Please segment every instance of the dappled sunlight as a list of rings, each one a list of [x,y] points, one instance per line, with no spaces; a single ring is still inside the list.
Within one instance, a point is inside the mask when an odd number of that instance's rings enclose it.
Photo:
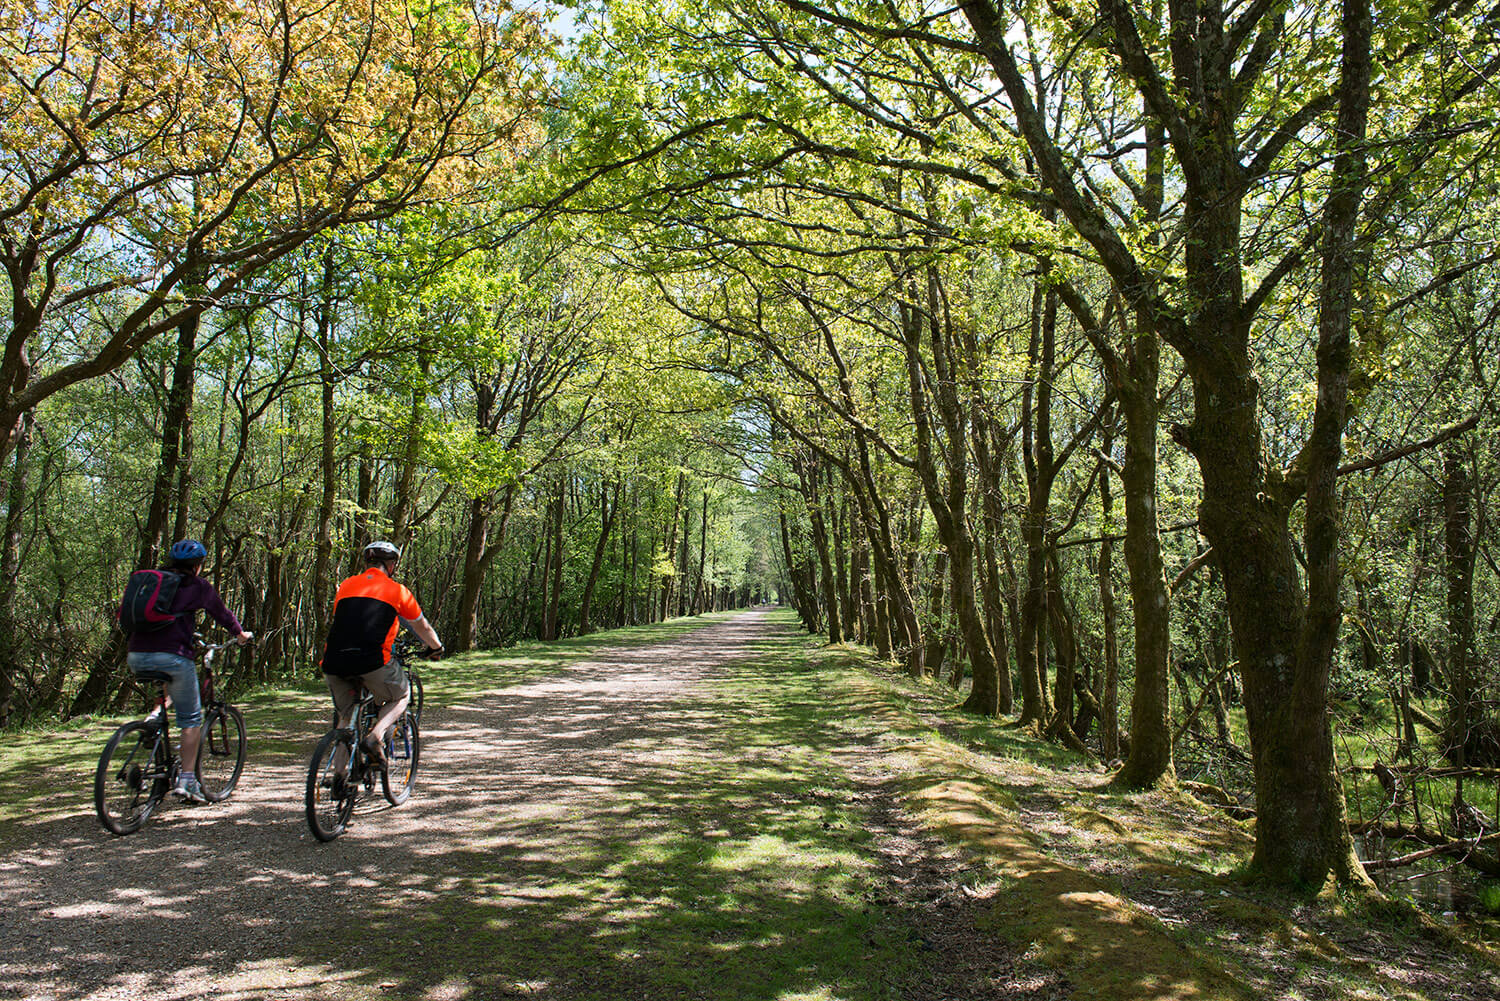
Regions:
[[[195,968],[220,998],[283,1001],[409,998],[674,999],[882,1001],[919,982],[933,999],[957,954],[980,965],[958,976],[1007,997],[1159,1001],[1242,1001],[1265,991],[1264,977],[1224,957],[1270,949],[1311,970],[1343,959],[1337,944],[1214,884],[1201,860],[1234,857],[1247,837],[1173,792],[1117,794],[1098,770],[1017,760],[1029,739],[1009,732],[983,741],[967,725],[940,736],[865,673],[841,666],[772,615],[723,617],[695,637],[678,622],[650,641],[609,648],[597,636],[550,661],[531,649],[516,668],[502,655],[471,654],[427,668],[422,762],[413,798],[398,809],[369,796],[340,840],[319,845],[305,829],[302,800],[307,758],[328,717],[326,694],[308,689],[250,705],[251,765],[233,801],[207,808],[168,803],[138,835],[116,840],[101,833],[78,776],[47,812],[11,824],[26,844],[0,857],[0,993],[67,1001],[104,996],[177,999],[177,972]],[[925,844],[877,811],[908,808],[920,817]],[[933,864],[942,847],[927,831],[963,847],[967,861]],[[140,948],[166,916],[171,932],[158,946]],[[80,934],[91,944],[71,952],[50,942]],[[968,934],[929,948],[926,933]],[[1194,935],[1225,949],[1193,948]]]
[[[1351,937],[1319,933],[1308,918],[1329,916],[1270,891],[1240,885],[1224,876],[1250,854],[1250,828],[1172,788],[1132,793],[1114,790],[1107,771],[1013,727],[972,724],[937,686],[921,685],[871,663],[871,672],[851,673],[841,681],[854,699],[902,705],[907,721],[891,736],[878,735],[903,795],[920,808],[923,822],[982,859],[982,873],[964,892],[986,906],[984,925],[1002,943],[1065,977],[1072,997],[1128,1001],[1233,999],[1256,997],[1446,997],[1449,968],[1429,970],[1420,955],[1378,931],[1341,925]],[[1490,996],[1494,978],[1488,970],[1464,985],[1465,996]]]
[[[167,998],[174,970],[198,962],[221,996],[307,998],[381,995],[440,998],[732,995],[751,999],[887,997],[883,979],[909,962],[891,928],[892,915],[871,905],[869,887],[879,879],[863,825],[852,819],[849,786],[830,761],[848,735],[829,723],[841,710],[809,690],[786,701],[761,668],[744,679],[736,673],[766,629],[762,615],[721,616],[708,626],[713,641],[682,645],[690,630],[675,625],[665,641],[605,647],[597,659],[527,650],[518,659],[473,655],[423,669],[428,695],[421,766],[413,799],[393,810],[378,795],[364,800],[343,838],[315,844],[302,821],[305,759],[327,721],[326,695],[290,692],[281,707],[250,706],[251,760],[240,791],[229,803],[195,810],[169,803],[137,836],[111,840],[100,831],[80,791],[61,817],[34,826],[36,866],[8,858],[0,872],[0,904],[37,922],[101,922],[111,930],[91,956],[49,954],[41,940],[0,943],[0,983],[70,1001],[104,987]],[[143,953],[133,945],[165,908],[188,917],[160,949]],[[73,896],[68,873],[133,891],[101,901]],[[515,668],[517,683],[497,686],[497,673]],[[218,876],[207,881],[185,869],[205,866]]]
[[[1131,825],[1108,814],[1113,805],[1102,793],[1103,779],[1085,772],[1069,773],[1070,782],[1032,761],[1014,762],[964,745],[898,738],[889,742],[905,756],[898,779],[907,797],[918,807],[925,824],[980,854],[993,878],[968,891],[986,905],[984,925],[1028,959],[1058,970],[1068,978],[1074,997],[1127,1001],[1245,1000],[1255,996],[1234,970],[1201,957],[1173,937],[1168,928],[1091,873],[1061,860],[1050,851],[1053,838],[1089,838],[1091,830],[1102,831],[1116,851]]]

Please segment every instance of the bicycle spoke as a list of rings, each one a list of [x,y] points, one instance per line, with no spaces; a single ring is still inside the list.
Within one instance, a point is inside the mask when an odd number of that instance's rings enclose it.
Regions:
[[[229,798],[238,781],[244,764],[246,752],[246,736],[242,713],[235,707],[221,704],[211,708],[206,718],[197,766],[197,774],[201,785],[210,802],[221,802]]]
[[[106,829],[117,835],[125,835],[137,831],[165,795],[168,787],[170,770],[164,739],[156,728],[141,722],[132,722],[120,727],[110,739],[101,755],[95,778],[95,803],[97,815]]]
[[[346,731],[335,730],[328,733],[320,740],[310,762],[305,793],[305,813],[310,830],[319,841],[331,841],[343,833],[354,807],[359,777],[353,755],[352,739]]]

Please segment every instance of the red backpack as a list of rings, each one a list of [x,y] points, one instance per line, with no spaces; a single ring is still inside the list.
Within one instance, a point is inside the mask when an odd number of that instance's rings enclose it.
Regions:
[[[154,631],[166,627],[178,618],[170,610],[183,576],[171,571],[156,569],[134,571],[128,580],[122,600],[119,621],[122,631],[128,635],[140,632]]]

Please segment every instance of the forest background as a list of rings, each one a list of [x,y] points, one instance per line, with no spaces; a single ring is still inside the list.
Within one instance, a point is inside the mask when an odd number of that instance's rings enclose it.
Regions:
[[[1250,872],[1281,885],[1367,887],[1371,868],[1423,861],[1500,872],[1492,843],[1500,810],[1500,573],[1491,503],[1500,468],[1495,432],[1500,7],[1478,2],[1147,3],[687,2],[543,8],[421,0],[345,8],[241,0],[114,6],[85,1],[60,8],[0,2],[0,246],[10,297],[0,369],[0,725],[17,726],[112,708],[124,667],[113,611],[126,576],[180,536],[204,539],[214,582],[260,641],[228,665],[235,688],[311,674],[333,588],[364,541],[387,537],[407,550],[401,568],[451,649],[489,647],[780,599],[808,626],[953,686],[964,707],[1114,763],[1124,788],[1181,781],[1257,822]],[[1353,839],[1394,846],[1361,863]]]

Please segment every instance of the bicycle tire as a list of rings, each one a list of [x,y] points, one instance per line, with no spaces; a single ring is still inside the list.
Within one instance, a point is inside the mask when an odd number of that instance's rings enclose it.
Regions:
[[[407,674],[410,691],[409,709],[420,724],[421,717],[424,700],[424,688],[419,673],[407,668]]]
[[[196,774],[206,796],[210,803],[223,802],[230,797],[240,777],[245,762],[247,742],[243,715],[237,707],[225,704],[211,706],[205,717],[197,764]]]
[[[416,715],[408,709],[396,722],[386,740],[387,767],[381,772],[383,793],[388,803],[398,807],[410,798],[416,775],[420,756],[420,734]]]
[[[160,729],[140,721],[133,721],[119,727],[106,744],[96,769],[94,795],[96,811],[103,826],[114,835],[124,836],[139,830],[169,790],[171,767]]]
[[[353,742],[347,730],[332,730],[321,738],[310,761],[305,796],[305,813],[310,830],[320,842],[332,841],[344,832],[354,808],[358,786]],[[344,753],[346,773],[339,777],[336,768],[337,752],[341,749]]]

